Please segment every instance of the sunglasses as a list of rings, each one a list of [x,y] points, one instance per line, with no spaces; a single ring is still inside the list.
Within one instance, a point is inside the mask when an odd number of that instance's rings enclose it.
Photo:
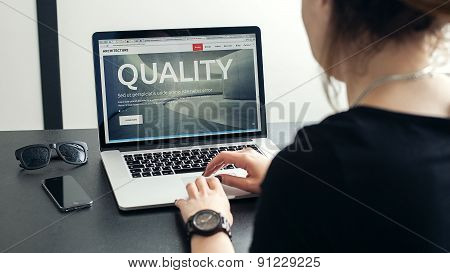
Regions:
[[[51,158],[52,150],[55,149],[59,157],[64,161],[69,164],[77,165],[81,165],[86,163],[88,159],[88,147],[86,143],[77,141],[72,141],[70,142],[62,142],[54,144],[38,144],[26,146],[19,149],[15,151],[16,159],[20,161],[20,167],[29,170],[33,170],[42,168],[48,166]]]

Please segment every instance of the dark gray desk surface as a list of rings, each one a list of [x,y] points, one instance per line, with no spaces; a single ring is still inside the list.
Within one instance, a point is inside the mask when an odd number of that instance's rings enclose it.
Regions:
[[[175,207],[152,209],[124,213],[119,211],[100,159],[97,130],[92,129],[84,130],[67,130],[0,132],[0,171],[1,175],[0,188],[0,251],[5,252],[184,252],[189,250],[184,233],[184,228],[180,222],[178,212]],[[52,161],[48,167],[34,171],[22,171],[14,157],[15,149],[30,144],[59,142],[66,140],[83,140],[89,145],[89,163],[80,167],[75,167],[56,160]],[[41,187],[41,180],[62,175],[73,175],[95,201],[92,208],[70,213],[60,213]],[[251,242],[256,202],[255,198],[245,200],[231,200],[231,206],[235,221],[233,228],[234,244],[237,252],[247,252]],[[279,147],[289,143],[296,130],[295,124],[281,123],[272,123],[269,129],[269,136]]]

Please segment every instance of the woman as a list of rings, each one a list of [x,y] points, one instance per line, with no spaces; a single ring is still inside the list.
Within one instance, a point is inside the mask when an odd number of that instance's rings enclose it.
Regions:
[[[233,220],[229,204],[219,180],[224,184],[261,194],[255,225],[254,236],[250,251],[257,252],[437,252],[450,250],[450,118],[450,79],[433,71],[429,58],[442,42],[443,26],[449,22],[450,4],[445,0],[303,0],[303,17],[314,57],[330,76],[346,83],[350,110],[332,116],[317,125],[305,127],[297,136],[293,144],[279,153],[271,163],[254,151],[224,152],[211,161],[202,177],[187,186],[189,199],[176,201],[185,221],[200,211],[207,209],[220,213],[231,225]],[[192,252],[233,252],[233,246],[226,232],[218,232],[208,236],[192,233],[191,244]],[[226,164],[234,164],[248,171],[248,178],[238,178],[230,176],[210,177]],[[306,140],[312,145],[312,151],[306,153],[300,149]]]

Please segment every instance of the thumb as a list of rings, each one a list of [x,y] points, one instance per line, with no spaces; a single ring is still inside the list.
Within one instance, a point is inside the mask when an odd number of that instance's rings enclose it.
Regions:
[[[222,174],[220,176],[221,178],[221,182],[226,185],[240,189],[246,191],[250,191],[252,192],[251,188],[246,178],[243,178],[231,175],[226,174]]]
[[[175,202],[175,206],[179,208],[180,209],[181,209],[186,205],[187,201],[183,199],[177,199]]]

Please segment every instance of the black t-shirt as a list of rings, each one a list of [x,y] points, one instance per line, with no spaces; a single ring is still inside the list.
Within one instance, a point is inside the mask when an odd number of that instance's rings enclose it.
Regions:
[[[357,107],[349,111],[331,116],[319,124],[306,127],[299,131],[293,144],[282,150],[273,161],[263,184],[255,224],[255,229],[251,252],[440,252],[450,250],[450,120],[391,112],[367,107]]]

